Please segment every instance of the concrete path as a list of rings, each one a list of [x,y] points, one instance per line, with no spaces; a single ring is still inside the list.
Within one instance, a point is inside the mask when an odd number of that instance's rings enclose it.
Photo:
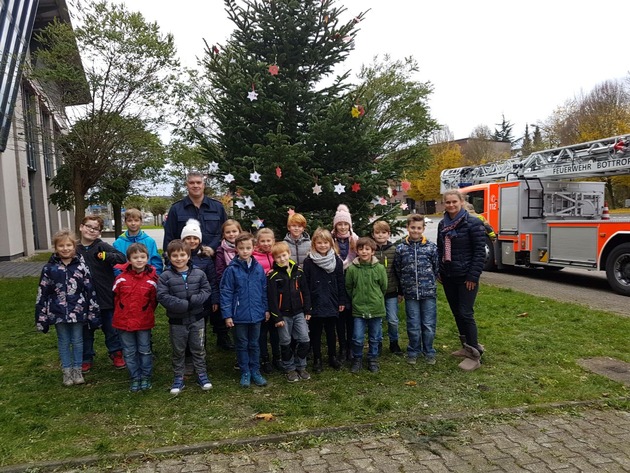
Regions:
[[[34,276],[39,277],[41,274],[41,270],[45,263],[43,262],[31,262],[9,261],[0,261],[0,278],[19,278],[27,276]]]
[[[451,436],[429,438],[409,428],[385,435],[325,442],[310,448],[292,449],[290,442],[270,447],[249,447],[229,453],[199,453],[183,454],[160,460],[147,451],[146,459],[127,462],[122,466],[113,466],[107,461],[95,466],[54,469],[58,472],[103,471],[106,463],[108,472],[169,473],[202,472],[245,473],[269,472],[314,473],[383,472],[388,473],[437,472],[563,472],[630,472],[630,412],[589,408],[568,413],[515,416],[510,420],[500,417],[485,416]]]

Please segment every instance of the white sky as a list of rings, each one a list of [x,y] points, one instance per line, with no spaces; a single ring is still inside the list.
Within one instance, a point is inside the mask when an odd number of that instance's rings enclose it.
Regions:
[[[619,0],[599,0],[595,2],[567,0],[337,0],[336,5],[346,6],[348,20],[362,11],[370,9],[360,27],[354,50],[343,65],[357,72],[362,64],[369,64],[374,55],[388,53],[396,59],[412,55],[418,60],[420,70],[417,79],[433,83],[434,91],[429,100],[432,115],[440,124],[447,125],[457,138],[467,137],[476,125],[484,124],[494,130],[503,115],[514,124],[513,135],[520,138],[526,124],[546,119],[554,109],[582,91],[587,92],[602,81],[629,77],[630,65],[625,54],[627,35],[626,3]],[[225,13],[223,0],[125,0],[129,10],[140,10],[148,20],[155,21],[166,31],[174,35],[180,57],[185,65],[194,66],[196,57],[203,54],[203,37],[210,43],[223,43],[233,28]]]

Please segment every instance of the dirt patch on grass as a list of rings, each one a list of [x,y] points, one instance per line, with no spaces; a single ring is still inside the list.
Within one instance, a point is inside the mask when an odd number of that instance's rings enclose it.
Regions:
[[[579,365],[588,370],[601,375],[618,382],[622,383],[627,386],[630,386],[630,363],[625,362],[613,358],[605,357],[598,357],[577,360]]]

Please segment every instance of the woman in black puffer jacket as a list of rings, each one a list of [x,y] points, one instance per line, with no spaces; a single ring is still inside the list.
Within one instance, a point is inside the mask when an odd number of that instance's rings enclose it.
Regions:
[[[464,358],[459,367],[467,371],[471,371],[480,367],[480,358],[485,348],[478,343],[477,327],[474,316],[474,304],[479,286],[479,279],[483,269],[485,258],[485,230],[481,221],[477,218],[469,215],[464,207],[465,201],[463,196],[458,190],[449,190],[442,195],[445,206],[445,216],[438,226],[438,251],[440,266],[440,279],[444,287],[445,294],[457,325],[462,348],[451,355]]]

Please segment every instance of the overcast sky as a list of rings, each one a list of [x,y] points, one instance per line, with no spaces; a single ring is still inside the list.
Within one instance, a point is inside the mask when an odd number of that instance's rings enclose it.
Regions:
[[[336,4],[346,6],[348,20],[362,11],[370,10],[361,24],[354,51],[343,65],[354,71],[371,62],[373,55],[389,53],[395,59],[413,55],[420,64],[419,80],[432,82],[434,89],[429,101],[433,118],[450,128],[456,138],[465,138],[478,125],[488,125],[493,131],[503,115],[514,124],[514,136],[522,136],[526,124],[546,119],[554,109],[573,96],[589,91],[597,84],[610,79],[626,79],[630,67],[624,48],[628,45],[626,3],[619,0],[599,0],[594,3],[563,0],[337,0]],[[227,19],[222,0],[125,0],[129,9],[141,11],[146,17],[174,35],[181,59],[187,66],[194,66],[196,57],[203,55],[203,37],[211,44],[224,42],[234,27]]]

